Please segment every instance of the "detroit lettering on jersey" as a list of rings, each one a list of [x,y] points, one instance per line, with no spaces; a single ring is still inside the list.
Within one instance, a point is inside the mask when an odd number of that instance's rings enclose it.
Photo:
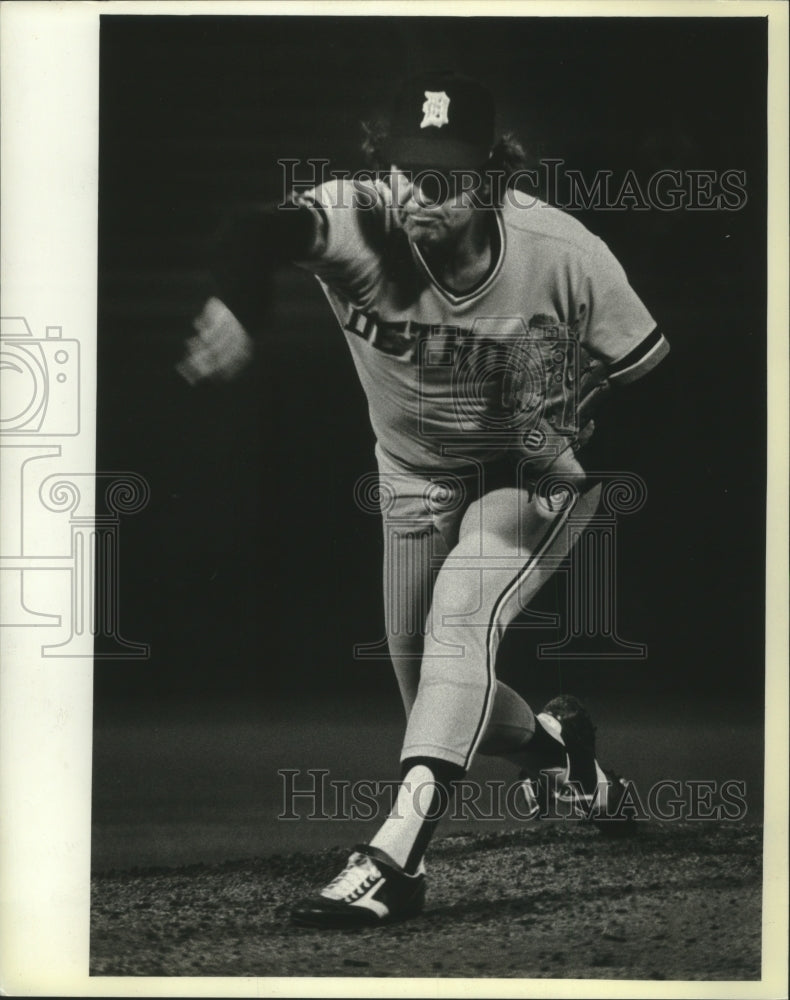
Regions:
[[[345,336],[367,398],[371,421],[380,446],[404,464],[417,469],[441,470],[496,458],[513,447],[539,464],[574,442],[598,400],[612,383],[632,381],[657,364],[670,348],[606,245],[570,216],[541,202],[528,209],[511,204],[495,212],[499,252],[485,281],[464,294],[443,287],[431,273],[419,250],[411,243],[399,269],[388,267],[388,250],[395,239],[402,240],[387,184],[337,181],[297,197],[319,214],[319,238],[308,260],[298,262],[317,276]]]
[[[420,416],[420,432],[427,437],[438,437],[440,444],[484,443],[489,450],[523,445],[528,451],[542,452],[579,431],[578,387],[580,375],[594,371],[590,361],[581,369],[578,343],[573,333],[550,317],[537,314],[526,327],[520,317],[490,319],[478,317],[469,328],[457,326],[433,326],[414,320],[389,321],[353,307],[344,331],[359,336],[377,350],[417,367],[416,381]],[[434,429],[431,417],[437,408],[449,418]]]

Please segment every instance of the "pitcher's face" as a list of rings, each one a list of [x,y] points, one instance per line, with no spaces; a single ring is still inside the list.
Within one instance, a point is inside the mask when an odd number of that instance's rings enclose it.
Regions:
[[[467,173],[458,174],[430,169],[416,170],[412,169],[406,170],[393,165],[390,174],[390,183],[393,193],[393,200],[399,223],[410,240],[419,245],[438,247],[445,243],[452,244],[467,230],[476,211],[473,194],[474,178]]]

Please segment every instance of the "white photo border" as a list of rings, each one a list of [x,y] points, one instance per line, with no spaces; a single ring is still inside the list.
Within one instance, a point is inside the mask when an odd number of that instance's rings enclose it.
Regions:
[[[769,253],[767,562],[766,639],[767,650],[763,974],[761,982],[671,983],[541,980],[389,980],[273,978],[122,978],[89,976],[91,753],[93,668],[91,656],[42,657],[39,627],[3,629],[0,683],[0,809],[4,819],[0,841],[0,962],[2,991],[9,995],[120,996],[305,996],[407,995],[465,996],[662,997],[763,997],[783,995],[787,982],[788,675],[787,670],[788,552],[788,129],[788,8],[784,3],[749,0],[541,2],[486,2],[485,16],[768,17],[769,29]],[[25,492],[35,458],[58,459],[51,471],[77,482],[78,498],[70,494],[62,502],[77,504],[84,524],[90,523],[94,500],[88,479],[95,472],[99,16],[111,14],[156,15],[469,15],[482,13],[481,3],[295,2],[3,2],[2,6],[2,317],[24,318],[41,357],[55,357],[54,341],[79,342],[78,395],[62,402],[79,428],[70,432],[47,428],[35,438],[12,439],[2,451],[3,558],[67,557],[70,543],[61,518],[34,520],[35,543],[24,549]],[[52,607],[64,605],[61,585],[52,590]]]

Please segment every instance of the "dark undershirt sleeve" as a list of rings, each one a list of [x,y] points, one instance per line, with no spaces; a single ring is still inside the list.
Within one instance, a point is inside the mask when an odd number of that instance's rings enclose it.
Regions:
[[[269,205],[235,211],[225,219],[212,243],[210,258],[214,294],[224,302],[253,337],[261,332],[270,297],[272,275],[277,268],[289,262],[303,258],[309,254],[316,237],[317,217],[315,212],[304,206],[280,207]]]

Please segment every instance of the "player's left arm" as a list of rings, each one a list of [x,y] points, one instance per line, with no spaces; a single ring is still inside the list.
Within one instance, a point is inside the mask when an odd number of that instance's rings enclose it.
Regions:
[[[582,334],[582,344],[589,353],[605,365],[608,383],[614,388],[628,385],[640,379],[658,365],[669,354],[669,344],[658,324],[630,284],[622,267],[603,241],[597,241],[586,267],[581,298],[587,312]]]
[[[623,268],[603,241],[596,239],[585,258],[574,262],[578,267],[576,288],[580,344],[591,363],[585,366],[581,373],[576,411],[580,443],[588,439],[594,426],[591,418],[596,414],[603,399],[612,395],[617,401],[619,413],[636,397],[653,397],[665,379],[652,375],[643,383],[642,379],[657,368],[671,350],[664,333],[630,284]]]

